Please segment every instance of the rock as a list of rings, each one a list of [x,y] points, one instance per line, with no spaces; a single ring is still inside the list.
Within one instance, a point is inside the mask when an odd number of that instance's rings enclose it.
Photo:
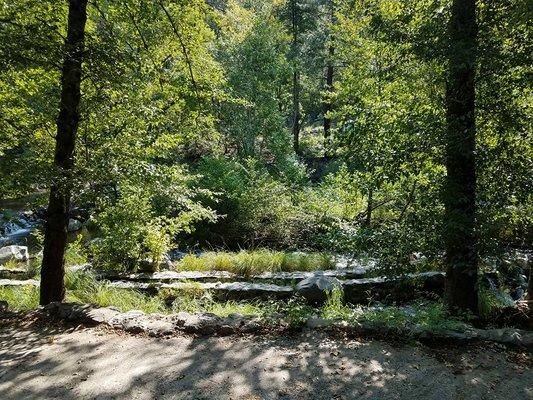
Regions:
[[[316,276],[323,276],[332,277],[340,279],[358,279],[363,278],[367,270],[364,268],[355,268],[340,270],[330,270],[311,272],[265,272],[258,275],[246,276],[237,275],[233,273],[225,271],[184,271],[164,270],[156,272],[126,273],[115,271],[101,271],[96,274],[98,279],[135,281],[142,282],[152,281],[169,283],[175,281],[219,282],[248,281],[253,281],[257,283],[261,281],[274,281],[288,285],[299,282],[305,279]],[[153,269],[153,265],[151,267],[147,269]]]
[[[96,274],[98,279],[116,280],[120,280],[138,282],[158,282],[167,283],[179,281],[217,282],[218,281],[231,281],[239,279],[240,277],[230,272],[222,271],[185,271],[179,272],[168,270],[150,273],[124,273],[113,271],[100,271]]]
[[[71,272],[87,272],[91,271],[92,267],[93,266],[89,263],[85,263],[87,264],[83,264],[71,266],[66,269]]]
[[[169,269],[173,268],[172,262],[167,255],[163,255],[163,257],[159,260],[145,259],[140,261],[139,266],[139,271],[146,273],[152,273],[157,271],[161,269]]]
[[[175,327],[171,320],[162,315],[158,314],[152,314],[141,317],[137,320],[142,331],[146,332],[150,336],[157,337],[170,335],[175,332]]]
[[[288,286],[281,286],[270,284],[258,284],[246,282],[216,283],[199,283],[177,282],[175,283],[153,284],[160,289],[172,289],[188,291],[190,290],[199,291],[211,291],[218,300],[232,300],[255,299],[261,298],[268,299],[284,299],[290,297],[293,293],[293,289]],[[135,283],[134,287],[140,284]]]
[[[235,333],[251,333],[259,331],[263,326],[261,322],[260,318],[256,317],[246,316],[236,313],[234,313],[223,319],[220,322],[217,333],[221,335],[229,335]]]
[[[170,315],[166,318],[175,326],[180,329],[184,326],[186,322],[192,315],[192,314],[185,312],[178,312],[180,313]]]
[[[315,316],[314,316],[310,318],[309,318],[306,323],[306,327],[310,329],[323,329],[332,326],[333,322],[334,321],[330,320]]]
[[[14,260],[20,262],[27,261],[29,258],[28,248],[25,246],[12,245],[0,248],[0,264],[3,264],[9,261]]]
[[[28,273],[25,269],[15,268],[8,268],[0,267],[0,279],[11,279],[24,278],[26,277]]]
[[[227,335],[238,332],[246,325],[248,318],[238,313],[234,313],[223,319],[221,322],[218,333],[222,335]]]
[[[202,313],[198,314],[191,314],[185,321],[182,327],[183,330],[188,333],[194,333],[204,335],[212,334],[218,331],[222,325],[222,321],[220,317],[210,313]]]
[[[79,221],[79,220],[71,218],[70,220],[69,218],[68,228],[68,232],[75,232],[81,230],[83,226],[82,222]]]
[[[529,348],[533,348],[533,332],[509,328],[503,328],[501,329],[477,330],[478,337],[481,339],[495,342],[500,343]]]
[[[281,286],[272,284],[241,282],[233,282],[229,283],[219,283],[211,284],[209,283],[201,284],[205,289],[214,292],[218,299],[232,300],[255,299],[282,299],[289,298],[293,293],[293,289],[288,286]]]
[[[138,320],[146,314],[144,312],[137,310],[132,310],[125,313],[120,313],[110,319],[108,322],[109,325],[115,328],[119,328],[132,333],[138,333],[142,332],[142,327]]]
[[[253,280],[270,280],[288,282],[299,282],[309,278],[321,276],[342,279],[359,279],[364,277],[367,273],[367,269],[362,267],[355,268],[349,268],[333,270],[329,270],[309,272],[267,272],[254,276],[249,277]]]
[[[4,279],[0,279],[0,287],[17,286],[39,286],[40,282],[36,280],[32,279],[24,280]]]
[[[90,311],[94,309],[93,305],[85,304],[65,303],[55,302],[50,303],[50,304],[43,306],[43,310],[47,312],[51,316],[67,321],[88,323],[92,323],[93,321],[89,316]]]
[[[88,317],[96,323],[107,323],[117,316],[120,312],[119,310],[113,307],[106,307],[104,308],[97,308],[93,309],[88,312]]]
[[[329,293],[335,288],[338,288],[342,290],[342,284],[338,279],[321,275],[316,275],[300,282],[296,287],[296,292],[303,297],[309,302],[315,304],[325,302]]]
[[[409,300],[414,298],[418,295],[420,291],[440,295],[444,292],[445,274],[442,272],[427,272],[416,274],[408,274],[402,277],[385,278],[385,277],[361,279],[347,280],[342,282],[346,301],[354,304],[361,303],[366,303],[371,296],[374,300]]]

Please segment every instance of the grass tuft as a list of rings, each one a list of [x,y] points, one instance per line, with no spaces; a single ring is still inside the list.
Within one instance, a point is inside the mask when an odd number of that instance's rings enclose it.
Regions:
[[[287,253],[262,249],[264,250],[244,251],[245,250],[236,253],[226,252],[207,252],[198,256],[191,254],[185,256],[177,265],[177,269],[183,271],[211,271],[211,270],[232,272],[240,275],[249,276],[259,274],[265,272],[278,272],[309,271],[330,269],[334,267],[334,262],[331,256],[323,253],[317,254]]]
[[[17,287],[0,287],[0,300],[7,301],[10,310],[17,311],[27,311],[32,310],[37,308],[39,304],[39,288],[32,286],[21,286]]]
[[[107,286],[106,282],[97,281],[91,274],[82,272],[71,272],[66,274],[67,301],[71,302],[86,303],[93,304],[102,307],[113,306],[124,312],[133,309],[140,310],[146,313],[155,313],[165,311],[164,303],[161,298],[146,295],[138,291],[134,290],[116,288]]]

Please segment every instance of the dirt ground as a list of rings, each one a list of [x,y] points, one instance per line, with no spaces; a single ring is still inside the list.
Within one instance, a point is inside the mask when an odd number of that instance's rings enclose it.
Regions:
[[[375,340],[360,340],[331,336],[314,332],[266,336],[200,338],[196,337],[148,338],[96,328],[69,329],[47,326],[30,327],[0,322],[0,399],[204,399],[208,400],[311,399],[327,400],[334,399],[433,399],[437,400],[484,399],[512,400],[533,399],[533,380],[531,356],[516,350],[506,350],[500,346],[489,345],[453,346],[443,344],[429,347],[419,344],[392,344]]]

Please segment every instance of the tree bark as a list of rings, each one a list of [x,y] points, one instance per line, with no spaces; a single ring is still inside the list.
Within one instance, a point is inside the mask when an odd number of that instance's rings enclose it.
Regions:
[[[368,194],[368,198],[367,209],[365,219],[365,226],[369,228],[371,227],[372,221],[373,201],[373,190],[374,189],[370,188]]]
[[[324,100],[323,104],[324,120],[323,119],[324,129],[324,133],[325,147],[327,148],[329,142],[331,131],[331,119],[328,115],[332,110],[332,105],[331,100],[329,97],[333,90],[334,68],[332,59],[334,55],[334,47],[330,45],[329,52],[329,59],[326,72],[326,96],[329,96]]]
[[[41,270],[40,304],[44,305],[56,301],[62,301],[65,295],[64,280],[64,257],[67,241],[70,201],[75,144],[79,121],[79,107],[81,95],[80,90],[84,44],[85,26],[87,17],[86,12],[87,0],[69,0],[69,6],[67,36],[65,42],[65,56],[62,69],[61,87],[61,95],[57,125],[54,164],[56,171],[54,179],[51,187],[45,229],[43,260]]]
[[[292,46],[293,68],[294,68],[293,75],[292,102],[293,115],[292,120],[293,149],[297,155],[300,151],[299,145],[300,133],[300,121],[301,117],[300,112],[300,75],[298,57],[298,50],[299,12],[296,0],[291,0],[290,6],[291,8],[292,40]]]
[[[333,63],[335,52],[335,48],[333,44],[333,36],[332,31],[335,18],[334,13],[334,2],[331,0],[330,7],[330,39],[329,37],[330,44],[328,50],[328,57],[326,71],[326,82],[325,86],[326,92],[326,97],[323,102],[323,109],[324,117],[323,121],[324,133],[324,146],[326,150],[326,156],[328,156],[328,150],[331,128],[331,119],[328,115],[332,110],[332,105],[330,96],[333,91],[334,69]]]
[[[293,142],[293,147],[296,154],[299,154],[300,150],[299,146],[300,128],[300,121],[301,117],[300,112],[300,90],[299,75],[299,71],[295,70],[293,76],[293,122],[292,126]]]
[[[444,193],[445,215],[444,241],[446,249],[447,272],[446,279],[446,299],[451,311],[468,310],[477,314],[478,306],[477,279],[478,269],[477,241],[475,215],[476,209],[476,180],[475,147],[476,128],[475,119],[475,79],[477,40],[476,7],[475,0],[453,0],[448,32],[450,40],[448,59],[448,78],[446,91],[447,123],[446,157],[447,179]]]

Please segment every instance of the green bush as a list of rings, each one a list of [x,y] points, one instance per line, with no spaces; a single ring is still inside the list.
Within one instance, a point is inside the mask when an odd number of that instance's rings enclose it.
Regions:
[[[308,230],[309,219],[297,205],[297,192],[299,188],[286,183],[287,181],[296,182],[300,181],[301,171],[292,163],[287,160],[288,167],[270,171],[266,167],[253,160],[239,162],[221,158],[206,158],[199,163],[197,171],[202,177],[198,183],[199,187],[214,193],[214,199],[203,199],[204,205],[215,210],[220,217],[215,224],[201,223],[197,225],[193,239],[204,245],[228,247],[233,249],[265,246],[283,248],[296,248]]]
[[[193,222],[203,219],[213,219],[214,215],[211,211],[192,201],[182,199],[185,203],[181,208],[172,206],[159,196],[151,196],[150,193],[134,189],[129,189],[124,191],[117,201],[105,207],[97,218],[97,223],[100,230],[101,237],[92,244],[91,251],[95,264],[101,267],[111,266],[112,268],[130,270],[136,268],[142,260],[148,260],[154,265],[158,264],[169,250],[179,232],[190,232]]]

